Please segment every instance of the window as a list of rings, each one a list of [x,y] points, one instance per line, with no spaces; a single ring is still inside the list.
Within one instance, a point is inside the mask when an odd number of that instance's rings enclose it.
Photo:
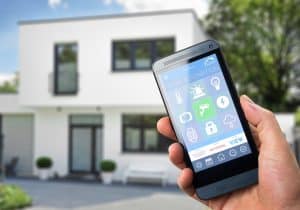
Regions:
[[[102,125],[103,123],[103,119],[102,115],[97,115],[81,114],[77,114],[75,115],[71,115],[70,117],[70,121],[71,125]]]
[[[66,44],[56,44],[55,47],[55,59],[54,82],[54,94],[58,95],[61,94],[76,94],[78,89],[77,66],[77,51],[78,51],[76,43],[70,43]]]
[[[127,41],[113,41],[113,71],[141,70],[150,70],[153,63],[157,60],[173,53],[174,51],[174,39],[170,38],[166,39],[149,40]]]
[[[115,62],[116,60],[115,67],[118,69],[126,69],[130,68],[130,47],[129,43],[119,43],[119,44],[115,46]]]
[[[159,134],[156,129],[156,124],[157,120],[162,116],[158,115],[128,115],[130,114],[122,116],[123,129],[122,134],[123,132],[123,152],[149,152],[147,153],[156,152],[154,153],[161,152],[166,152],[168,147],[172,143],[167,138]]]
[[[135,57],[135,63],[134,67],[137,69],[142,69],[149,68],[150,65],[151,67],[151,43],[149,42],[137,42],[135,46],[135,54],[134,59]]]

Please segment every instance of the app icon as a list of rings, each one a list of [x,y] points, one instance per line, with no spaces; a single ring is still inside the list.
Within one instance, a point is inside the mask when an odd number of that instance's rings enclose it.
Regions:
[[[210,121],[206,122],[205,126],[205,130],[207,135],[212,135],[218,132],[218,130],[216,125],[213,121]]]
[[[220,161],[220,162],[225,160],[225,155],[222,153],[218,154],[217,157],[218,161]]]
[[[194,84],[196,85],[192,85],[190,88],[190,93],[192,94],[192,98],[195,99],[197,99],[206,95],[205,91],[204,93],[204,88],[202,88],[200,84]]]
[[[229,152],[229,154],[231,157],[235,157],[237,155],[237,151],[234,149],[230,149]]]
[[[203,121],[208,120],[214,117],[216,113],[215,108],[211,99],[212,98],[207,97],[196,101],[192,104],[193,110],[195,114],[196,119],[199,121]]]
[[[218,97],[216,102],[218,107],[222,109],[224,109],[228,107],[229,105],[229,100],[227,96],[220,96]]]
[[[175,96],[177,104],[182,104],[183,103],[183,99],[181,94],[179,90],[176,90],[175,92]]]
[[[203,166],[201,161],[197,161],[195,165],[195,166],[197,169],[201,169]]]
[[[207,67],[212,65],[216,63],[216,59],[215,58],[210,56],[211,57],[209,57],[205,60],[204,65],[205,66]]]
[[[214,77],[211,78],[210,83],[216,90],[220,90],[220,81],[219,77],[214,76]]]
[[[226,114],[223,120],[223,124],[229,127],[229,128],[233,128],[234,126],[235,121],[236,123],[236,117],[230,114]]]
[[[247,146],[243,145],[241,146],[240,147],[240,152],[244,153],[247,152],[248,149]]]
[[[209,166],[213,165],[214,163],[213,159],[210,157],[208,158],[206,158],[205,161],[206,165]]]
[[[179,119],[182,124],[184,124],[192,120],[192,114],[189,112],[183,112],[183,113],[179,115]]]
[[[193,142],[191,143],[195,143],[198,139],[198,136],[195,128],[189,127],[188,129],[187,127],[186,134],[188,141]]]

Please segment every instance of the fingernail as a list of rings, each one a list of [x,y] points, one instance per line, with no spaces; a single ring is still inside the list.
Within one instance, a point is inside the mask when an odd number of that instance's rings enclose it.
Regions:
[[[243,95],[243,96],[249,103],[254,104],[256,103],[246,95]]]

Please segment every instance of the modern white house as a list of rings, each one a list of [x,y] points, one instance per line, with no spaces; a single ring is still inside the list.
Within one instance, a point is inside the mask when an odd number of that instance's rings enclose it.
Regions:
[[[66,176],[74,174],[96,174],[99,170],[99,162],[103,159],[114,159],[117,164],[117,170],[114,175],[114,181],[121,181],[127,168],[132,164],[164,168],[167,172],[169,183],[175,183],[179,171],[168,161],[167,148],[170,142],[156,132],[156,121],[166,113],[157,87],[151,71],[151,66],[154,61],[171,53],[204,40],[206,36],[199,24],[197,17],[192,10],[142,13],[49,20],[23,21],[19,22],[19,51],[20,85],[18,95],[0,95],[1,128],[4,138],[4,163],[8,162],[14,157],[18,157],[17,174],[21,176],[30,176],[38,174],[34,161],[41,156],[48,156],[52,158],[54,163],[51,171],[61,176]],[[289,124],[293,123],[293,119],[289,115],[284,123],[289,138]]]
[[[2,132],[4,136],[4,152],[5,162],[9,162],[13,157],[19,157],[17,172],[20,175],[31,175],[38,174],[34,163],[38,156],[48,156],[52,158],[54,163],[52,171],[60,175],[96,173],[99,169],[99,162],[103,159],[114,159],[117,163],[117,170],[115,174],[115,180],[121,180],[124,172],[130,164],[159,165],[168,171],[169,182],[175,182],[177,171],[169,162],[167,155],[167,148],[169,141],[163,139],[156,131],[156,121],[161,116],[166,114],[151,71],[151,66],[154,61],[175,51],[196,43],[205,39],[204,33],[198,23],[198,19],[192,10],[174,11],[130,14],[49,20],[25,21],[19,22],[20,87],[18,95],[4,95],[0,96],[2,119]]]

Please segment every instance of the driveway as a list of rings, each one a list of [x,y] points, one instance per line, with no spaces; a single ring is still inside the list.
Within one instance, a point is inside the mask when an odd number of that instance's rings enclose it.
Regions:
[[[26,209],[29,210],[64,210],[68,209],[81,210],[154,210],[158,209],[187,210],[206,210],[207,208],[180,192],[177,187],[173,186],[164,187],[148,185],[147,186],[141,185],[125,185],[116,184],[108,186],[95,182],[88,183],[64,181],[46,181],[19,179],[8,179],[5,183],[14,184],[20,186],[33,197],[33,207]]]

